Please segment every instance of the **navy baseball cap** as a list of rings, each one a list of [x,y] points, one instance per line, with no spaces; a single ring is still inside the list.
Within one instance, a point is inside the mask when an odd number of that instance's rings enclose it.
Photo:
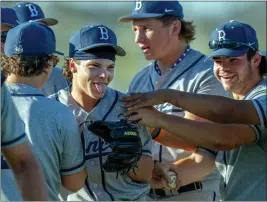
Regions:
[[[28,2],[22,2],[24,3],[19,3],[12,8],[15,10],[15,11],[19,20],[19,23],[22,23],[32,21],[43,21],[49,26],[55,25],[59,22],[55,19],[51,18],[46,18],[40,6],[34,3]]]
[[[135,19],[157,18],[164,17],[162,16],[168,15],[175,16],[181,19],[184,17],[182,5],[177,1],[139,1],[141,0],[134,2],[134,9],[130,15],[128,15],[124,16],[119,19],[120,22],[129,22]]]
[[[88,54],[84,51],[100,47],[111,47],[115,50],[116,54],[117,55],[121,56],[125,56],[127,54],[126,53],[123,48],[119,47],[117,43],[117,38],[114,32],[109,28],[104,25],[100,24],[95,24],[97,25],[88,25],[81,28],[70,38],[69,45],[69,57],[79,59],[86,59],[87,55]]]
[[[236,21],[231,20],[231,21],[222,24],[212,31],[210,39],[209,46],[213,51],[209,57],[221,56],[230,57],[237,57],[241,56],[245,54],[251,49],[257,51],[259,47],[256,31],[249,25],[245,23],[243,23]]]
[[[6,41],[4,49],[6,56],[36,56],[47,55],[55,53],[56,41],[54,33],[52,29],[45,25],[39,23],[33,22],[28,22],[19,25],[8,32]]]
[[[16,27],[18,24],[18,19],[16,13],[13,9],[5,7],[1,7],[1,24],[4,25],[10,26],[12,27]]]

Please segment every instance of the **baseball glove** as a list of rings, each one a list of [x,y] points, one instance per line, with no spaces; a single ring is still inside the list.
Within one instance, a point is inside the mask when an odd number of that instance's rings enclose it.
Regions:
[[[129,170],[137,167],[137,163],[141,157],[142,151],[142,144],[141,139],[139,135],[138,128],[137,124],[128,124],[125,119],[118,121],[96,121],[89,124],[88,129],[97,136],[104,140],[105,142],[109,143],[112,150],[111,154],[108,154],[106,162],[103,165],[103,169],[107,172],[115,172],[123,174],[128,174]]]

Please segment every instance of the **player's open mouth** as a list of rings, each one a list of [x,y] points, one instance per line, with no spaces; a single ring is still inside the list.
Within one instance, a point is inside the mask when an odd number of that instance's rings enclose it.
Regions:
[[[222,80],[227,81],[228,82],[232,80],[236,75],[232,75],[228,76],[229,75],[225,76],[227,75],[223,76],[220,76]]]
[[[106,87],[107,89],[107,84],[103,83],[94,83],[94,85],[96,89],[99,93],[105,93]]]

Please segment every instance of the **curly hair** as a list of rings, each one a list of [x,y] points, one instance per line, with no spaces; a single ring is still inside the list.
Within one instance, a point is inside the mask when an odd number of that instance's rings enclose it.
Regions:
[[[65,60],[64,64],[62,68],[63,72],[62,70],[62,75],[70,81],[72,81],[73,77],[73,73],[71,71],[69,67],[69,59],[65,59]],[[80,65],[80,60],[72,60],[78,65]]]
[[[181,30],[179,36],[180,38],[185,40],[188,45],[191,41],[195,40],[195,34],[196,30],[195,29],[195,25],[193,25],[193,21],[186,21],[175,16],[166,15],[158,19],[159,21],[163,23],[164,26],[168,26],[175,21],[178,20],[181,22]]]
[[[28,77],[32,76],[36,76],[40,75],[44,72],[46,73],[45,69],[45,65],[48,64],[48,61],[53,59],[51,55],[35,56],[13,56],[9,57],[4,55],[1,55],[1,69],[6,73],[10,74],[14,74],[18,76]]]

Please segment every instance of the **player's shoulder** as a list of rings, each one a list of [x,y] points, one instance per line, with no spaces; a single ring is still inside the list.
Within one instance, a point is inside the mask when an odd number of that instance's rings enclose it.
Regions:
[[[189,56],[191,57],[195,57],[197,61],[198,66],[200,66],[197,68],[202,69],[212,69],[214,64],[213,60],[203,53],[197,50],[193,49],[191,49]]]
[[[55,74],[59,75],[60,74],[61,76],[62,72],[62,68],[58,67],[54,67],[52,71],[53,74]]]
[[[147,77],[149,75],[150,71],[150,70],[153,66],[154,62],[153,62],[149,64],[143,68],[135,74],[132,81],[138,80],[144,78],[142,77]]]

